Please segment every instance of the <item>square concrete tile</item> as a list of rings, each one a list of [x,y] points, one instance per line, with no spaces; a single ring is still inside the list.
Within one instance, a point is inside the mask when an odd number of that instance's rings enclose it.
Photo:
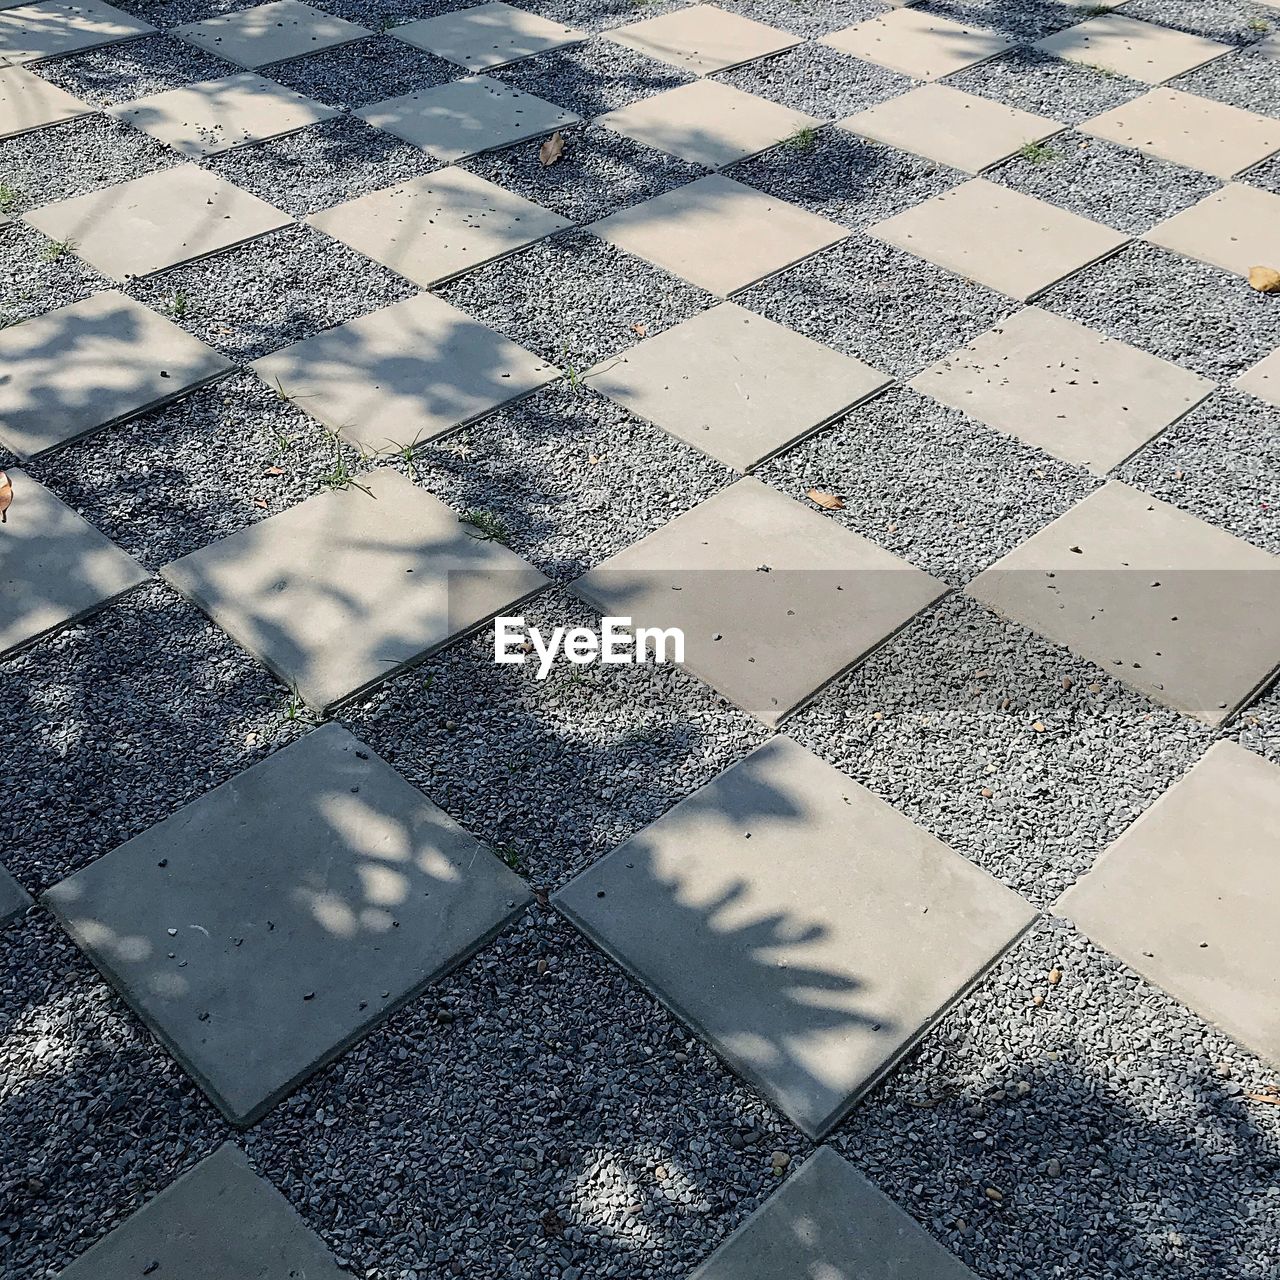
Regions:
[[[1097,67],[1149,84],[1159,84],[1233,51],[1230,45],[1113,13],[1095,17],[1040,40],[1035,47],[1051,55]]]
[[[389,34],[399,40],[477,72],[499,67],[542,52],[587,39],[587,33],[504,3],[499,0],[414,21],[392,28]]]
[[[319,711],[389,676],[543,586],[547,579],[507,548],[472,536],[449,507],[393,470],[381,469],[362,475],[348,489],[326,492],[169,564],[161,576],[197,603],[218,625]]]
[[[1280,196],[1245,184],[1233,183],[1152,228],[1144,238],[1156,245],[1244,276],[1256,265],[1273,266],[1280,262]]]
[[[7,870],[0,866],[0,929],[25,912],[32,902],[30,895]]]
[[[753,155],[805,129],[822,123],[817,118],[763,99],[720,82],[703,79],[641,100],[595,119],[595,124],[691,162],[715,169]]]
[[[425,288],[573,225],[568,220],[465,170],[449,167],[332,207],[310,216],[308,222]]]
[[[1013,46],[1011,42],[994,31],[962,24],[940,16],[904,7],[822,37],[821,43],[842,52],[891,69],[916,79],[931,81],[994,57]]]
[[[1174,89],[1158,88],[1131,102],[1096,117],[1079,126],[1082,131],[1224,179],[1228,179],[1280,149],[1280,121]]]
[[[790,48],[802,42],[796,35],[708,4],[697,4],[604,32],[605,38],[696,75],[723,70]]]
[[[22,67],[0,67],[0,138],[9,137],[90,113],[94,110],[93,106],[77,98],[70,93]]]
[[[970,582],[966,593],[1100,667],[1158,702],[1213,725],[1221,724],[1266,681],[1280,663],[1280,558],[1122,483],[1111,482],[1099,489]]]
[[[559,370],[432,294],[418,294],[256,360],[252,366],[259,376],[328,428],[370,454],[424,441],[530,392],[559,376]]]
[[[711,175],[607,217],[586,229],[625,252],[632,253],[720,297],[744,288],[849,236],[848,229],[721,175]]]
[[[298,0],[272,0],[272,2],[178,26],[170,33],[189,43],[241,67],[253,69],[328,49],[373,34],[369,29],[322,11]]]
[[[687,1280],[874,1280],[974,1280],[974,1274],[939,1244],[933,1237],[831,1148],[823,1145],[694,1272]]]
[[[329,1252],[292,1206],[270,1183],[252,1172],[243,1153],[232,1142],[223,1144],[79,1257],[59,1275],[58,1280],[138,1280],[139,1276],[180,1277],[184,1280],[348,1280],[348,1273],[339,1269]]]
[[[927,84],[841,121],[840,126],[856,134],[974,174],[1018,152],[1023,146],[1058,133],[1064,126],[1053,120],[937,84]]]
[[[679,627],[684,633],[685,667],[739,707],[772,726],[846,668],[856,663],[945,591],[943,584],[841,525],[749,476],[734,483],[633,545],[607,559],[574,584],[574,591],[604,615],[632,617],[636,626]]]
[[[248,143],[286,134],[339,115],[339,111],[285,88],[257,74],[247,72],[143,97],[108,109],[108,113],[148,133],[177,150],[192,156],[215,154]]]
[[[1214,387],[1214,382],[1057,315],[1030,306],[918,374],[909,385],[1009,435],[1101,475],[1117,466],[1206,397]]]
[[[525,139],[548,134],[578,120],[578,115],[486,76],[473,76],[365,106],[353,114],[370,124],[391,133],[445,161],[454,161]]]
[[[7,473],[14,492],[5,523],[0,524],[0,655],[57,628],[92,612],[111,599],[149,579],[146,570],[48,490],[21,471],[12,468]]]
[[[523,882],[492,853],[340,726],[329,724],[270,756],[45,892],[42,901],[233,1124],[249,1125],[404,1002],[467,958],[523,909],[529,897]]]
[[[892,381],[890,376],[819,344],[765,318],[726,301],[600,364],[587,375],[589,386],[737,470],[744,472]]]
[[[109,291],[0,330],[0,441],[24,460],[105,425],[155,407],[233,368],[231,362],[146,306],[118,292]]]
[[[273,206],[194,164],[184,164],[34,209],[24,215],[24,220],[56,241],[70,242],[77,255],[112,279],[122,283],[132,276],[142,276],[231,247],[290,224],[293,220]]]
[[[1268,356],[1235,379],[1234,385],[1247,392],[1280,407],[1280,347]]]
[[[1036,916],[1030,905],[869,791],[788,738],[776,737],[586,870],[555,896],[558,907],[812,1138],[824,1135]]]
[[[1280,767],[1233,743],[1219,742],[1178,782],[1133,823],[1102,855],[1093,869],[1058,901],[1054,911],[1071,919],[1092,940],[1272,1064],[1280,1066],[1280,972],[1275,963],[1276,925],[1280,902]]]
[[[1128,239],[1119,232],[1035,198],[977,177],[869,228],[867,234],[1024,302],[1072,273],[1121,247]]]
[[[19,5],[0,12],[0,64],[29,62],[94,48],[157,32],[156,27],[101,0],[40,0],[39,3]]]

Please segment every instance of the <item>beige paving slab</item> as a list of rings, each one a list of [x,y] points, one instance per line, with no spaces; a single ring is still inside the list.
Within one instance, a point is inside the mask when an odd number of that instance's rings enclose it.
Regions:
[[[975,598],[1099,666],[1156,701],[1213,725],[1223,723],[1280,665],[1280,559],[1143,492],[1115,481],[1106,484],[974,579],[965,590]]]
[[[98,47],[156,32],[155,26],[101,0],[41,0],[37,3],[20,5],[0,11],[0,65],[30,62]]]
[[[108,424],[155,407],[234,367],[230,361],[146,306],[119,292],[107,291],[0,330],[0,441],[24,460]]]
[[[1269,36],[1263,40],[1251,46],[1251,53],[1275,59],[1280,59],[1280,33]]]
[[[9,137],[90,113],[94,110],[92,106],[23,67],[18,66],[0,67],[0,138]]]
[[[315,213],[308,222],[425,288],[572,225],[568,220],[458,167],[449,167]]]
[[[1226,179],[1280,150],[1280,121],[1178,90],[1159,87],[1136,99],[1077,126],[1081,131]]]
[[[976,178],[868,228],[870,235],[1015,298],[1027,300],[1059,280],[1125,244],[1128,237],[1101,224],[981,178]]]
[[[1280,971],[1275,964],[1276,924],[1280,900],[1280,767],[1231,742],[1219,742],[1105,851],[1093,869],[1058,901],[1054,911],[1071,919],[1091,939],[1267,1061],[1280,1066]]]
[[[589,231],[626,252],[639,256],[721,297],[745,287],[847,237],[850,232],[836,224],[724,176],[711,175],[590,224]]]
[[[161,576],[197,603],[223,629],[319,711],[384,679],[545,585],[546,578],[507,548],[472,536],[450,507],[393,470],[385,467],[360,476],[356,485],[322,494],[165,566]]]
[[[683,629],[686,669],[766,724],[773,725],[843,670],[855,663],[946,590],[941,583],[839,524],[749,476],[733,484],[625,550],[609,558],[574,584],[574,590],[604,615],[632,617],[636,626]]]
[[[717,168],[754,155],[802,130],[822,123],[816,118],[716,81],[704,79],[643,99],[597,118],[594,123],[696,164]]]
[[[1159,84],[1231,52],[1230,45],[1114,13],[1094,17],[1040,40],[1035,47],[1060,58],[1099,67],[1144,83]]]
[[[485,76],[474,76],[375,103],[355,111],[355,115],[446,161],[454,161],[524,139],[544,135],[580,119],[574,113]]]
[[[890,376],[727,301],[645,341],[618,356],[603,362],[588,374],[589,386],[719,460],[744,472],[892,381]]]
[[[1205,398],[1216,385],[1210,380],[1060,316],[1029,306],[918,374],[909,385],[991,426],[1060,458],[1104,475]]]
[[[266,1180],[252,1172],[243,1153],[229,1141],[194,1166],[76,1259],[57,1280],[137,1280],[144,1276],[181,1277],[185,1280],[346,1280],[350,1273],[339,1269],[328,1250],[288,1201]]]
[[[7,474],[13,490],[12,501],[0,530],[0,655],[92,612],[120,594],[148,580],[147,571],[40,483],[20,470],[10,468]]]
[[[560,375],[560,371],[432,294],[417,294],[254,361],[252,366],[259,376],[313,417],[356,446],[370,453],[384,452],[433,437],[531,391]]]
[[[1234,385],[1247,392],[1280,407],[1280,348],[1279,348],[1236,378]]]
[[[28,211],[23,219],[56,241],[69,242],[77,255],[114,280],[123,282],[132,276],[145,276],[176,264],[203,257],[291,224],[292,218],[265,202],[194,164],[184,164]]]
[[[799,37],[783,30],[727,11],[711,4],[695,4],[665,14],[603,32],[605,38],[697,75],[723,70],[793,47],[801,42]]]
[[[994,57],[1012,46],[1011,42],[994,31],[963,24],[933,14],[903,7],[822,37],[821,43],[837,50],[891,69],[916,79],[931,81]]]
[[[1280,196],[1249,185],[1233,183],[1152,228],[1144,238],[1152,243],[1243,276],[1254,266],[1280,266]]]
[[[687,1280],[974,1280],[974,1274],[829,1146],[821,1147],[696,1270]]]
[[[108,108],[108,113],[144,131],[185,154],[194,156],[216,154],[247,143],[287,134],[341,114],[338,109],[327,106],[254,73],[247,72],[152,95]]]
[[[341,45],[372,34],[369,29],[337,17],[298,0],[270,0],[272,2],[174,27],[171,34],[238,66],[253,69]]]
[[[1059,122],[937,84],[927,84],[840,121],[840,126],[862,136],[974,174],[1014,154],[1026,145],[1057,133],[1064,127]]]
[[[712,1045],[732,1067],[763,1091],[808,1137],[821,1137],[1036,916],[1030,905],[866,789],[788,738],[779,735],[605,857],[556,894],[556,906]]]
[[[542,52],[585,40],[588,33],[498,1],[414,21],[392,28],[388,35],[477,72],[499,67]]]

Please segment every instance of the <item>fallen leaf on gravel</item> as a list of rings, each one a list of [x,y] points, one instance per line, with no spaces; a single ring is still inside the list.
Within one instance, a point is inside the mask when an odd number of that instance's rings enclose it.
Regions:
[[[1046,727],[1042,721],[1036,720],[1032,726],[1033,730],[1037,732],[1046,732]]]
[[[815,489],[809,489],[806,496],[816,504],[827,510],[839,510],[844,508],[845,504],[841,498],[833,494]]]
[[[1057,985],[1061,980],[1062,974],[1058,968],[1052,968],[1047,975],[1047,980],[1050,985]]]
[[[7,523],[7,511],[13,501],[13,489],[12,484],[5,472],[0,471],[0,523]]]
[[[262,509],[266,509],[269,505],[267,501],[261,498],[254,498],[253,501],[254,505]]]
[[[1265,266],[1252,266],[1248,274],[1248,283],[1257,291],[1267,293],[1275,293],[1280,292],[1280,272],[1274,268]]]
[[[647,326],[639,322],[634,322],[629,326],[632,332],[641,337],[647,336]]]
[[[543,167],[548,167],[556,163],[562,158],[565,148],[565,143],[561,133],[557,130],[541,144],[539,151],[539,160]]]
[[[262,473],[266,476],[280,476],[286,474],[285,470],[278,466],[270,466]]]
[[[1243,1096],[1248,1100],[1255,1102],[1263,1103],[1280,1106],[1280,1094],[1267,1094],[1247,1093]]]

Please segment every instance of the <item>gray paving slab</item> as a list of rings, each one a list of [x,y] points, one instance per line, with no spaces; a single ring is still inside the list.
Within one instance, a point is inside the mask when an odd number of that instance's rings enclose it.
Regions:
[[[454,161],[526,139],[546,135],[580,119],[575,113],[480,74],[375,103],[354,112],[356,116],[446,161]]]
[[[1280,347],[1234,380],[1234,384],[1247,392],[1280,407]]]
[[[248,1125],[405,1001],[466,959],[524,909],[530,897],[524,883],[493,854],[344,729],[331,723],[269,757],[45,892],[43,902],[233,1124]]]
[[[1158,84],[1232,52],[1230,45],[1116,13],[1094,17],[1042,39],[1035,47],[1054,56],[1096,67],[1146,83]]]
[[[573,585],[576,592],[604,615],[632,618],[636,626],[683,629],[687,669],[765,724],[773,725],[847,667],[854,664],[946,590],[941,583],[837,523],[751,477],[743,478],[590,571]]]
[[[1223,723],[1280,666],[1280,558],[1127,485],[1110,481],[970,582],[966,593],[1101,667],[1161,703],[1213,725]]]
[[[0,927],[5,926],[23,913],[30,906],[32,899],[25,889],[4,867],[0,865]]]
[[[1270,266],[1280,259],[1280,195],[1242,183],[1231,183],[1192,206],[1159,223],[1146,234],[1145,239],[1159,246],[1246,277],[1253,266]]]
[[[389,34],[393,37],[476,72],[494,68],[587,38],[588,33],[502,2],[496,1],[420,19],[394,27]]]
[[[54,240],[71,245],[77,255],[118,283],[228,248],[290,224],[292,219],[271,205],[194,164],[184,164],[39,207],[25,214],[24,220]]]
[[[800,38],[786,31],[710,4],[694,4],[607,31],[604,37],[648,56],[698,75],[723,70],[782,51],[800,43]]]
[[[320,10],[299,0],[273,0],[267,3],[175,27],[172,33],[181,39],[238,66],[253,69],[342,45],[372,34],[369,29]]]
[[[89,113],[94,107],[21,66],[0,67],[0,138],[10,137]]]
[[[384,452],[426,440],[532,391],[559,376],[560,371],[432,294],[418,294],[255,361],[252,366],[261,378],[332,430],[368,453]]]
[[[1036,916],[1030,905],[877,797],[795,742],[778,736],[602,859],[554,896],[559,909],[678,1015],[810,1137],[822,1137]]]
[[[831,1147],[822,1146],[690,1276],[688,1280],[973,1280],[975,1275]]]
[[[155,26],[101,0],[41,0],[37,2],[0,10],[0,65],[31,62],[115,43],[156,32]]]
[[[1280,1065],[1280,974],[1275,963],[1276,923],[1280,902],[1280,767],[1233,743],[1219,742],[1105,851],[1093,869],[1058,901],[1054,911],[1073,920],[1091,939],[1271,1063]]]
[[[918,80],[931,81],[994,57],[1011,47],[1011,42],[995,31],[962,23],[904,5],[873,18],[823,37],[822,43],[857,58],[886,67]]]
[[[448,506],[395,471],[385,468],[365,474],[344,490],[321,493],[292,508],[175,561],[162,570],[162,576],[199,605],[212,619],[318,711],[387,677],[543,586],[547,579],[505,547],[473,536]]]
[[[601,363],[586,376],[590,387],[739,471],[745,471],[891,382],[891,377],[851,357],[845,356],[727,301],[645,341],[618,356]]]
[[[234,368],[231,362],[168,320],[121,292],[107,291],[0,330],[0,442],[25,460],[108,424],[152,408]]]
[[[6,472],[13,489],[12,503],[0,528],[0,655],[93,611],[116,596],[148,580],[146,570],[37,481],[18,469]]]
[[[268,1182],[250,1169],[245,1155],[232,1143],[224,1143],[78,1258],[58,1276],[58,1280],[137,1280],[149,1276],[164,1280],[349,1280],[349,1273],[338,1268],[332,1256],[287,1200]]]

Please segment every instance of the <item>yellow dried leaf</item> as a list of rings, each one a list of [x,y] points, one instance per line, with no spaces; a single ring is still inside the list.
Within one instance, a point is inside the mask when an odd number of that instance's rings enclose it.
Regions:
[[[1267,293],[1280,293],[1280,272],[1274,268],[1265,266],[1252,266],[1248,274],[1248,283],[1257,291]]]

